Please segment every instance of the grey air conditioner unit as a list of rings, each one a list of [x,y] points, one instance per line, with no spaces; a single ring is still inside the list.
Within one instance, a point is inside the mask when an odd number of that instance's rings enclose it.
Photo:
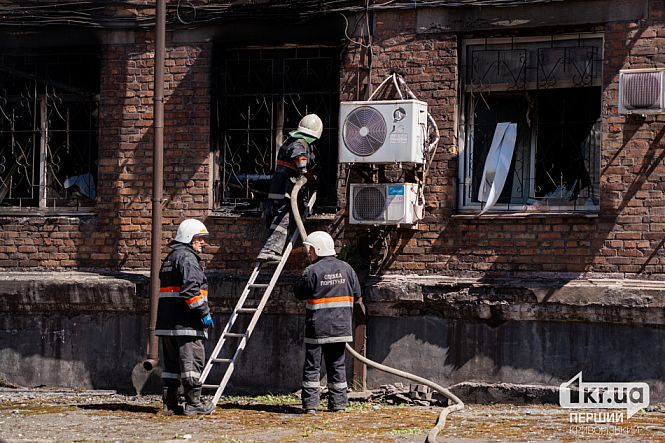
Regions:
[[[665,112],[665,69],[632,69],[628,70],[621,70],[619,80],[619,96],[618,105],[620,114],[648,114],[661,113]]]
[[[357,101],[340,103],[339,136],[339,145],[338,158],[340,163],[424,163],[424,149],[427,127],[427,103],[416,100],[391,100],[387,101]]]
[[[349,223],[354,224],[377,224],[384,225],[413,224],[422,217],[422,205],[418,205],[418,194],[417,185],[412,183],[392,183],[388,184],[350,184],[349,215]]]

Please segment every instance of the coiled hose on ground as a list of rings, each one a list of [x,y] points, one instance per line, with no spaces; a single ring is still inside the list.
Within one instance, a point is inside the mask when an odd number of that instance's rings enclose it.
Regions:
[[[366,358],[357,352],[347,343],[346,350],[355,358],[365,364],[374,368],[406,379],[411,381],[425,385],[449,399],[453,404],[447,406],[442,409],[436,424],[430,431],[425,442],[434,443],[437,441],[437,435],[444,428],[447,416],[452,412],[462,410],[464,406],[463,402],[456,396],[447,389],[431,381],[413,374],[383,365]],[[291,208],[294,219],[303,240],[307,237],[307,233],[300,215],[297,197],[301,188],[307,181],[305,177],[300,177],[296,182],[291,193]]]

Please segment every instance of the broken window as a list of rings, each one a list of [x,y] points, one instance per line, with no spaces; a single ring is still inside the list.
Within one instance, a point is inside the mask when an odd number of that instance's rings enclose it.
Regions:
[[[280,145],[290,131],[296,128],[300,119],[308,113],[317,113],[324,123],[323,135],[315,145],[316,165],[315,172],[318,178],[317,205],[321,211],[336,205],[337,129],[339,85],[338,49],[327,47],[299,47],[293,48],[220,49],[215,54],[212,137],[216,163],[214,182],[216,210],[257,211],[261,202],[267,198],[269,183]]]
[[[577,35],[543,38],[468,40],[463,46],[464,91],[463,142],[460,158],[460,204],[463,209],[503,211],[594,211],[599,207],[600,124],[602,40],[599,36]],[[510,137],[502,132],[510,123],[515,130]]]
[[[97,126],[99,79],[99,64],[97,52],[88,48],[47,49],[41,50],[32,48],[28,50],[0,50],[0,206],[49,208],[94,206],[96,194],[97,158],[98,151]]]

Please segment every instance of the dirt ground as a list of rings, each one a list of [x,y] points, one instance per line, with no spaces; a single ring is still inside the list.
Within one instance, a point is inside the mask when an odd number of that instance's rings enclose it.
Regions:
[[[0,442],[110,441],[215,442],[294,442],[305,441],[328,442],[423,442],[438,416],[440,408],[353,402],[345,413],[329,413],[322,407],[315,416],[301,414],[297,396],[223,397],[213,415],[194,417],[164,416],[161,411],[161,399],[157,396],[131,397],[108,391],[88,391],[0,388]],[[554,405],[502,405],[467,405],[464,411],[451,414],[445,427],[439,436],[439,441],[652,441],[665,442],[665,405],[654,405],[619,424],[569,423],[569,411]]]

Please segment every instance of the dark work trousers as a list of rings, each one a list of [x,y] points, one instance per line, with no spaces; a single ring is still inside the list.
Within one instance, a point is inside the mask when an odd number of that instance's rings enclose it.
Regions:
[[[162,377],[166,390],[164,394],[164,404],[171,406],[177,404],[178,388],[182,382],[186,404],[194,405],[200,403],[201,387],[200,377],[205,363],[205,355],[204,340],[198,337],[178,336],[160,336],[164,366]]]
[[[284,198],[284,199],[271,201],[272,207],[268,214],[269,220],[272,215],[272,222],[269,227],[269,232],[268,237],[260,253],[280,255],[281,256],[286,245],[288,235],[295,227],[295,223],[292,219],[291,214],[290,199]]]
[[[314,409],[318,407],[320,402],[320,377],[321,359],[323,353],[327,374],[329,395],[328,406],[329,409],[342,409],[346,407],[348,403],[347,396],[347,389],[345,363],[345,343],[339,343],[317,344],[305,344],[305,358],[302,387],[302,404],[304,409]]]

